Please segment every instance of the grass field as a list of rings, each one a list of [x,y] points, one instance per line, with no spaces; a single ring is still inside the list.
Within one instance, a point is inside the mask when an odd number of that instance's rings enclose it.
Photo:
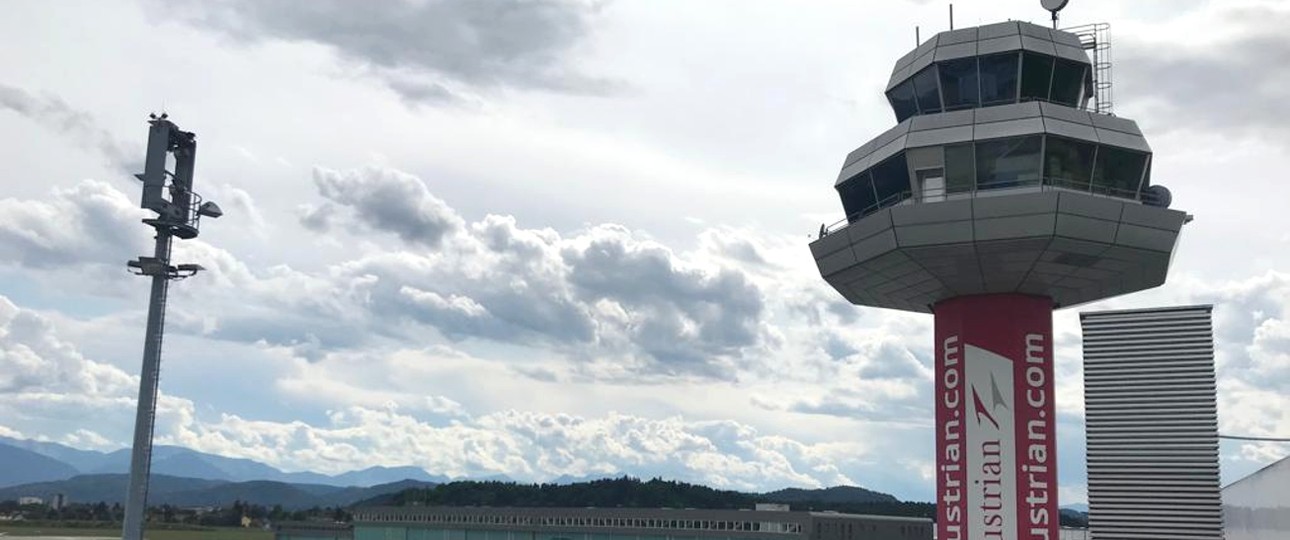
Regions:
[[[145,539],[150,540],[272,540],[272,532],[255,529],[231,528],[212,528],[201,530],[153,530],[145,531]],[[80,538],[120,538],[121,529],[97,529],[46,527],[22,527],[0,526],[0,540],[14,540],[25,538],[71,537]]]

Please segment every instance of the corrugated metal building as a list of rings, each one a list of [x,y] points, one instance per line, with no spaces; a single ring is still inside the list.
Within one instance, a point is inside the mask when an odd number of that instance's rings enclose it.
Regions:
[[[1223,526],[1219,474],[1216,394],[1211,305],[1081,313],[1083,333],[1090,533],[1093,540],[1144,540],[1223,539]]]

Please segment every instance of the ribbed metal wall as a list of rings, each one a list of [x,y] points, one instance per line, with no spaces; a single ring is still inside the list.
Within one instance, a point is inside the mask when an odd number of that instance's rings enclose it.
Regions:
[[[1216,398],[1211,305],[1157,309],[1082,313],[1090,532],[1092,540],[1146,540],[1223,539],[1223,530],[1218,457]]]

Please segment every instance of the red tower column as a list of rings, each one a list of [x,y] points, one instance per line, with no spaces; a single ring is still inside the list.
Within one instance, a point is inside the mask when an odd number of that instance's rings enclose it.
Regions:
[[[936,375],[937,526],[939,540],[978,539],[1058,539],[1058,516],[1052,352],[1052,301],[1047,297],[1016,294],[989,294],[952,298],[935,305]]]

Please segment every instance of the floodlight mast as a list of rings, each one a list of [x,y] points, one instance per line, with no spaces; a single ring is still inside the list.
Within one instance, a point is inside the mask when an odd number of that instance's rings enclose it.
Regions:
[[[122,533],[122,540],[142,540],[146,510],[165,313],[169,281],[193,276],[202,267],[194,264],[171,265],[170,258],[173,238],[188,239],[197,237],[200,216],[218,218],[223,212],[212,202],[202,203],[201,199],[192,189],[196,145],[195,134],[181,130],[163,115],[150,115],[150,129],[144,172],[135,176],[143,182],[141,207],[156,212],[157,217],[142,220],[156,231],[153,257],[140,257],[126,264],[135,274],[148,276],[152,279],[130,468],[130,474]],[[165,169],[168,154],[174,157],[175,171]]]

